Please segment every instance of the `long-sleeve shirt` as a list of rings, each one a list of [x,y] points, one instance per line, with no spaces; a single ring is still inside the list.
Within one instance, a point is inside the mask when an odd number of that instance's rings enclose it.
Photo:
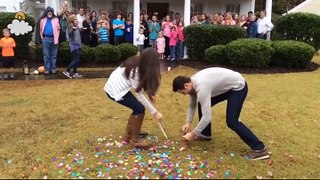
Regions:
[[[262,18],[258,19],[257,24],[258,24],[257,31],[258,34],[264,34],[272,30],[274,26],[270,20],[266,17],[263,18],[261,19]]]
[[[129,78],[126,78],[125,73],[125,67],[118,67],[117,69],[112,72],[104,87],[105,92],[110,96],[116,100],[114,101],[118,101],[122,100],[122,97],[126,95],[131,89],[137,89],[138,86],[140,81],[139,80],[139,74],[138,69],[137,67],[134,74],[134,70],[131,71],[130,74]],[[150,110],[151,114],[155,114],[157,111],[147,99],[145,95],[144,94],[144,90],[142,89],[141,91],[137,93],[137,98],[146,108]],[[132,75],[135,74],[134,76]]]
[[[208,68],[200,71],[191,77],[191,81],[194,89],[196,93],[195,95],[190,95],[190,101],[188,113],[187,117],[187,121],[191,123],[195,113],[197,102],[199,102],[201,106],[202,113],[202,117],[199,123],[193,131],[197,134],[200,134],[202,130],[206,128],[211,121],[212,117],[211,112],[211,98],[222,94],[231,90],[236,91],[242,90],[245,86],[245,80],[240,73],[224,68],[214,67],[212,68]]]

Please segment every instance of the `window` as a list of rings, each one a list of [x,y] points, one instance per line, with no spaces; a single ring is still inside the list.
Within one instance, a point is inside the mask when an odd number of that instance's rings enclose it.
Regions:
[[[87,6],[87,1],[85,0],[72,0],[72,7],[76,10],[77,14],[78,12],[81,7],[84,8],[85,11]]]
[[[266,5],[264,0],[256,0],[255,5],[255,11],[257,12],[258,11],[265,10],[265,5]]]
[[[128,4],[127,2],[119,1],[114,1],[113,3],[113,7],[112,12],[115,18],[117,16],[115,15],[119,12],[121,13],[123,17],[127,17],[127,10]]]
[[[226,12],[231,12],[233,14],[239,14],[240,12],[240,4],[228,4],[226,7]]]
[[[203,4],[201,3],[191,3],[191,14],[192,16],[197,15],[201,15],[203,12]]]

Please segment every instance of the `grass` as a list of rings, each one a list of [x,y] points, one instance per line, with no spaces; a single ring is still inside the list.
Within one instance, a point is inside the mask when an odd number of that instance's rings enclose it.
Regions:
[[[320,146],[319,141],[320,115],[319,111],[320,101],[320,70],[312,72],[277,74],[244,74],[249,86],[249,93],[242,112],[241,118],[269,148],[272,153],[271,161],[249,161],[242,158],[240,154],[249,152],[248,147],[226,126],[225,119],[226,102],[219,104],[213,108],[213,128],[214,140],[210,142],[200,142],[192,143],[196,150],[189,148],[181,152],[177,149],[183,146],[179,129],[184,124],[189,97],[178,94],[174,94],[171,90],[171,84],[174,77],[178,75],[191,75],[197,71],[191,68],[180,67],[163,75],[161,88],[157,96],[157,109],[165,115],[163,126],[169,137],[175,144],[176,150],[172,149],[172,153],[181,157],[186,157],[189,153],[199,161],[204,160],[209,161],[209,167],[203,171],[215,170],[214,178],[254,178],[258,175],[268,179],[267,171],[272,172],[274,178],[320,178]],[[76,174],[67,174],[65,168],[60,169],[56,167],[58,162],[72,163],[72,157],[78,152],[83,153],[84,159],[82,166],[73,168],[79,172],[86,167],[93,169],[87,173],[86,178],[96,178],[102,157],[95,157],[96,147],[105,148],[106,142],[99,144],[97,139],[104,137],[109,143],[119,139],[124,130],[129,110],[109,100],[104,93],[103,89],[106,79],[91,79],[89,80],[61,80],[39,81],[0,81],[0,178],[42,178],[46,176],[50,178],[69,178]],[[129,165],[121,164],[128,169],[111,169],[104,177],[123,177],[132,164],[136,157],[122,155],[131,148],[127,147],[119,148],[113,147],[106,157],[112,162],[122,158]],[[164,137],[153,121],[148,111],[142,128],[152,134],[158,136],[160,143],[165,141]],[[188,175],[188,163],[181,163],[182,175],[188,177],[200,177],[201,171],[194,171],[192,175]],[[142,152],[144,162],[149,160],[147,152]],[[146,176],[155,178],[154,174],[145,171]],[[225,171],[230,169],[230,175],[226,177]],[[57,157],[59,161],[53,162],[52,157]],[[220,164],[215,161],[223,157]],[[320,62],[320,58],[316,56],[315,61]],[[234,152],[235,157],[229,156]]]

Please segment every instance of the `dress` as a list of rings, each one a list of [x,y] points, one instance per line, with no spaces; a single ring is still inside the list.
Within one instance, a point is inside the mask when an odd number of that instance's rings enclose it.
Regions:
[[[157,52],[160,53],[164,53],[165,49],[165,38],[164,37],[161,37],[157,38]]]

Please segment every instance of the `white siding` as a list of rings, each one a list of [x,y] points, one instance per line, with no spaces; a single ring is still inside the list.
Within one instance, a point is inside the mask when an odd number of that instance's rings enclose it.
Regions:
[[[320,6],[320,0],[308,0],[302,3],[298,6],[288,12],[289,13],[302,12],[309,13],[313,13],[319,15],[320,15],[320,10],[319,12]]]

